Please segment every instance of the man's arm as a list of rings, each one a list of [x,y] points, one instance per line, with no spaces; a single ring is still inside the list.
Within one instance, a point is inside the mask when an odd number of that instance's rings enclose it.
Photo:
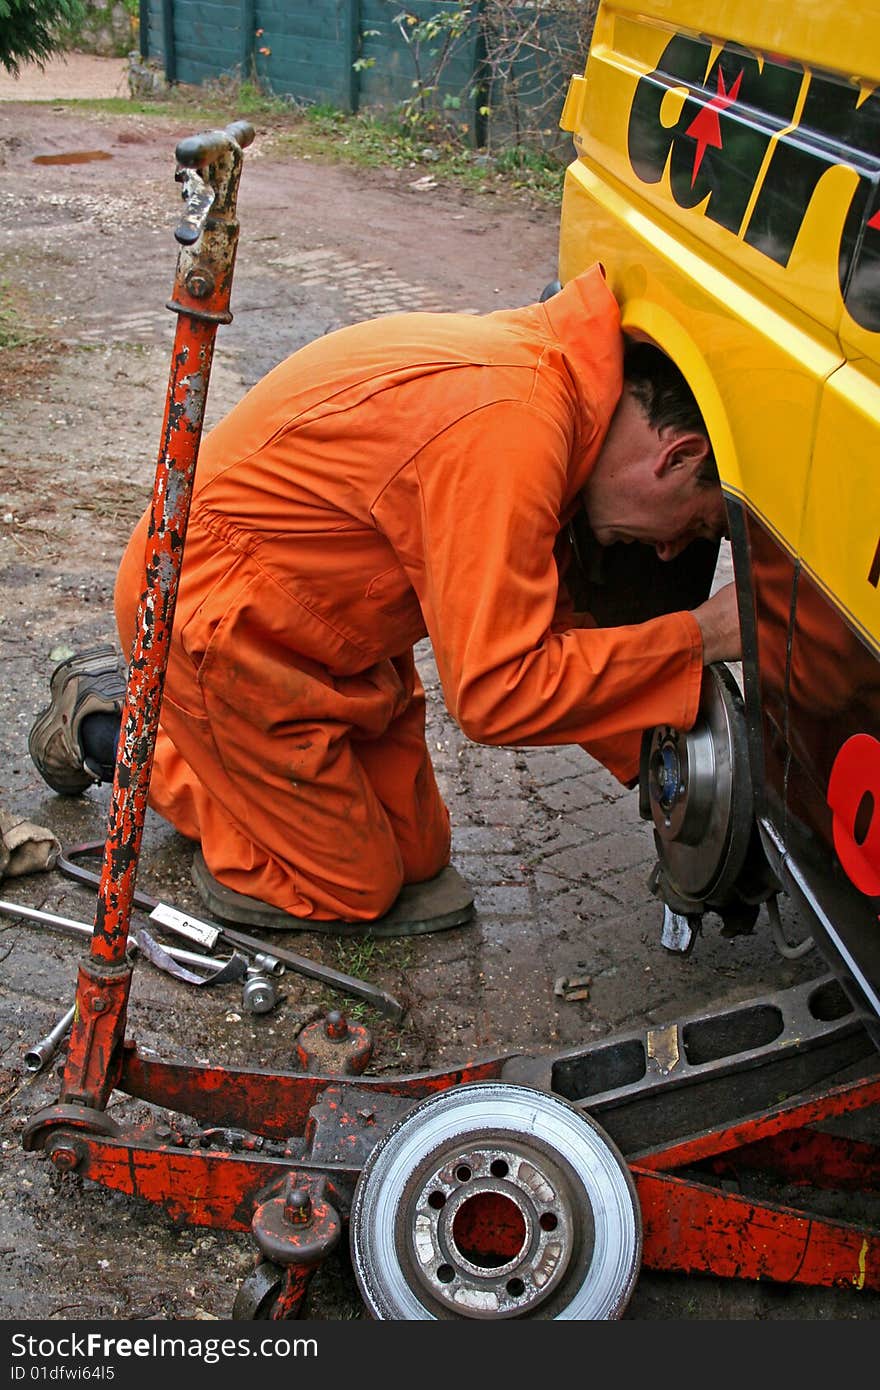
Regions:
[[[732,582],[725,585],[692,612],[700,628],[702,640],[704,666],[719,661],[739,661],[742,655],[742,646],[735,587]]]
[[[691,612],[672,613],[633,627],[554,629],[560,580],[554,553],[561,516],[579,482],[570,478],[572,441],[562,411],[542,409],[534,401],[503,400],[482,405],[438,434],[398,473],[374,504],[375,520],[405,562],[420,601],[448,707],[467,736],[480,743],[538,745],[585,742],[635,734],[659,722],[689,727],[698,707],[703,662],[700,628]]]

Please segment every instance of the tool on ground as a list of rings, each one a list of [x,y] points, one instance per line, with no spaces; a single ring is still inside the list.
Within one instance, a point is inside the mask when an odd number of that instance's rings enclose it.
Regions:
[[[255,964],[259,955],[265,963],[267,957],[273,961],[270,971],[276,975],[286,968],[313,979],[331,988],[363,999],[392,1020],[399,1021],[405,1008],[393,995],[373,984],[297,954],[284,947],[271,946],[257,938],[225,925],[205,921],[162,902],[139,890],[132,890],[132,904],[149,912],[151,919],[168,930],[180,934],[210,950],[220,941],[253,957]],[[57,858],[55,866],[61,873],[79,882],[99,884],[99,876],[74,861],[78,858],[103,852],[104,841],[94,841],[73,846]]]
[[[244,977],[248,968],[247,960],[241,953],[233,953],[228,959],[220,960],[173,946],[160,946],[143,927],[135,926],[127,942],[129,950],[141,952],[162,969],[187,983],[198,985],[221,984]],[[8,901],[0,901],[0,914],[41,923],[69,935],[92,937],[94,927],[69,918]],[[207,973],[197,974],[187,968],[191,965]]]
[[[250,1012],[257,1014],[267,1013],[274,1009],[278,1001],[278,992],[274,978],[258,967],[250,967],[247,972],[242,993],[242,1006]]]
[[[75,1003],[61,1016],[53,1027],[45,1036],[26,1051],[24,1055],[24,1063],[27,1070],[37,1074],[52,1060],[71,1028],[75,1012]]]

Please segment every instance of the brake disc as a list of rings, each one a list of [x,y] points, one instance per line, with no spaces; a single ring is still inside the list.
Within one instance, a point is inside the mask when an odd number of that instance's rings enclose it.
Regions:
[[[718,663],[705,668],[697,719],[690,732],[659,725],[652,731],[647,752],[647,798],[658,857],[670,887],[680,897],[698,904],[726,900],[743,868],[751,840],[754,813],[743,698],[728,666]]]
[[[642,1243],[640,1209],[631,1173],[615,1145],[589,1117],[549,1093],[507,1083],[473,1083],[440,1093],[420,1103],[388,1130],[363,1167],[354,1196],[349,1230],[355,1275],[367,1310],[379,1320],[538,1318],[599,1320],[619,1318],[630,1298],[640,1267]]]

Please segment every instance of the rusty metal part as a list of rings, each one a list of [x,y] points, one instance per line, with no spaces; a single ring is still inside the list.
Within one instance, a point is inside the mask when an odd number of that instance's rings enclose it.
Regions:
[[[272,1320],[292,1319],[300,1316],[312,1277],[323,1261],[338,1245],[343,1230],[339,1214],[325,1196],[325,1179],[293,1172],[287,1176],[282,1194],[258,1205],[252,1220],[252,1232],[265,1262],[283,1271],[283,1277],[265,1314]]]
[[[725,1191],[694,1178],[693,1167],[702,1164],[708,1174],[747,1184],[749,1171],[773,1176],[784,1183],[828,1190],[876,1191],[880,1174],[880,1146],[854,1142],[811,1128],[837,1116],[880,1104],[880,1075],[831,1088],[819,1097],[790,1100],[772,1110],[629,1158],[644,1220],[644,1264],[653,1269],[704,1273],[750,1280],[768,1279],[811,1286],[880,1290],[880,1232],[865,1225],[824,1218],[814,1210],[754,1200],[744,1193]]]
[[[287,1176],[282,1193],[261,1203],[255,1211],[251,1223],[256,1242],[264,1257],[281,1266],[296,1265],[315,1268],[338,1244],[341,1234],[340,1216],[324,1194],[325,1183],[305,1174],[294,1172]]]
[[[179,1115],[170,1121],[115,1125],[104,1112],[84,1106],[51,1106],[27,1122],[24,1149],[53,1154],[52,1161],[86,1179],[160,1206],[175,1221],[247,1234],[254,1211],[295,1175],[297,1183],[319,1183],[343,1222],[350,1221],[356,1190],[376,1148],[425,1098],[459,1094],[474,1081],[499,1080],[545,1087],[595,1119],[629,1164],[643,1215],[642,1266],[834,1287],[880,1289],[880,1232],[866,1225],[861,1204],[855,1222],[828,1221],[811,1204],[810,1187],[876,1193],[880,1162],[877,1146],[846,1141],[824,1132],[828,1125],[880,1106],[880,1063],[868,1033],[842,1011],[840,983],[830,976],[778,995],[746,1001],[739,1009],[692,1017],[635,1035],[603,1040],[575,1054],[486,1057],[452,1070],[342,1081],[332,1077],[195,1067],[158,1061],[125,1042],[118,1090]],[[241,1299],[264,1304],[260,1316],[288,1316],[283,1307],[298,1308],[299,1292],[285,1271],[275,1278],[264,1268]],[[776,1177],[802,1194],[797,1203],[767,1201],[767,1185]],[[531,1143],[530,1115],[516,1133],[499,1136],[508,1150],[520,1137]],[[489,1249],[499,1222],[490,1214],[479,1240]],[[859,1075],[842,1086],[828,1086],[835,1073],[851,1076],[858,1064]]]
[[[45,1036],[26,1051],[24,1055],[24,1063],[27,1070],[36,1073],[42,1070],[55,1056],[61,1044],[68,1034],[72,1025],[76,1007],[75,1003],[61,1016]]]
[[[57,1103],[46,1108],[26,1122],[23,1133],[23,1147],[27,1150],[35,1148],[47,1149],[57,1135],[71,1130],[78,1134],[102,1137],[118,1137],[121,1131],[120,1127],[104,1110],[75,1103]]]
[[[335,1010],[326,1014],[324,1018],[305,1025],[298,1035],[296,1046],[297,1060],[303,1071],[327,1075],[337,1074],[358,1075],[364,1072],[372,1056],[373,1042],[370,1032],[364,1025],[350,1022],[341,1011]]]
[[[233,1320],[253,1321],[270,1319],[286,1281],[286,1272],[282,1267],[260,1258],[252,1272],[242,1281],[237,1292],[232,1311]]]
[[[635,1284],[641,1261],[641,1222],[635,1188],[622,1155],[594,1121],[557,1098],[528,1088],[495,1082],[464,1087],[423,1101],[389,1131],[364,1165],[350,1217],[352,1257],[360,1291],[371,1314],[380,1320],[466,1318],[617,1319],[625,1309]]]
[[[121,1048],[125,1033],[126,1012],[132,971],[127,960],[120,964],[104,962],[91,956],[80,964],[77,977],[76,1008],[67,1051],[61,1097],[63,1103],[103,1108],[115,1088],[121,1072]]]

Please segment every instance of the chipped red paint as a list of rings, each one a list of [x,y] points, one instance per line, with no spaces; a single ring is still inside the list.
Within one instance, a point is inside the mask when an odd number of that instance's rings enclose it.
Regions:
[[[338,1076],[276,1075],[174,1066],[145,1059],[128,1043],[120,1088],[215,1126],[195,1137],[165,1129],[163,1138],[146,1123],[130,1132],[90,1133],[85,1117],[74,1109],[49,1112],[27,1133],[25,1148],[43,1148],[58,1166],[118,1191],[150,1201],[188,1224],[252,1233],[274,1264],[289,1245],[290,1263],[299,1266],[280,1287],[273,1317],[296,1317],[308,1280],[320,1262],[327,1204],[347,1222],[367,1150],[354,1141],[375,1116],[369,1144],[378,1143],[401,1110],[382,1113],[380,1095],[403,1097],[405,1103],[475,1079],[497,1077],[504,1058],[451,1071],[349,1082]],[[880,1289],[880,1231],[851,1222],[825,1219],[814,1211],[745,1196],[750,1171],[815,1188],[876,1192],[880,1157],[877,1145],[835,1137],[814,1126],[880,1104],[880,1075],[874,1074],[800,1101],[789,1101],[768,1112],[627,1158],[641,1208],[644,1266],[653,1269],[829,1287]],[[504,1205],[477,1203],[466,1209],[456,1238],[479,1251],[509,1252],[521,1237]],[[309,1190],[314,1210],[299,1233],[276,1219],[293,1187]],[[727,1192],[711,1181],[720,1174],[743,1182],[744,1195]],[[236,1146],[212,1144],[235,1133]]]
[[[178,179],[190,183],[188,210],[176,233],[180,246],[171,309],[178,315],[162,432],[154,482],[142,592],[131,653],[90,955],[79,974],[76,1015],[67,1055],[62,1098],[102,1107],[113,1089],[119,1049],[124,1035],[131,975],[126,952],[172,626],[217,326],[230,320],[229,303],[238,235],[235,211],[242,158],[240,145],[253,140],[253,129],[240,122],[228,130],[180,142],[177,148]],[[106,1004],[98,1020],[90,1003],[97,989]]]
[[[643,1266],[655,1270],[708,1273],[717,1277],[762,1280],[826,1287],[851,1286],[855,1289],[880,1290],[880,1234],[848,1223],[823,1219],[813,1213],[751,1200],[675,1176],[650,1172],[636,1166],[632,1168],[643,1219]]]
[[[660,1149],[651,1154],[633,1156],[639,1168],[656,1170],[677,1168],[738,1149],[745,1145],[778,1134],[800,1130],[821,1120],[853,1113],[880,1104],[880,1076],[843,1084],[807,1101],[794,1101],[781,1105],[765,1115],[751,1117],[731,1126],[699,1135],[687,1140]]]
[[[173,1064],[148,1058],[134,1048],[127,1051],[118,1088],[129,1094],[211,1125],[239,1126],[262,1136],[282,1138],[305,1130],[311,1108],[327,1088],[338,1084],[339,1076],[284,1074]],[[506,1057],[465,1062],[452,1070],[391,1077],[358,1077],[358,1089],[418,1100],[457,1085],[499,1078]]]
[[[717,1276],[829,1287],[850,1285],[857,1289],[880,1289],[880,1231],[852,1223],[824,1219],[815,1212],[746,1198],[708,1185],[695,1176],[668,1172],[703,1163],[708,1173],[744,1177],[749,1171],[770,1174],[807,1187],[876,1191],[880,1174],[880,1150],[873,1144],[837,1139],[809,1126],[880,1104],[880,1076],[845,1083],[805,1102],[788,1102],[770,1112],[639,1156],[629,1165],[635,1181],[643,1219],[643,1264],[651,1269],[711,1273]]]
[[[78,1132],[77,1141],[86,1151],[77,1172],[102,1186],[145,1200],[165,1211],[171,1218],[191,1225],[238,1232],[250,1232],[254,1212],[273,1189],[278,1190],[290,1171],[291,1160],[236,1153],[222,1149],[202,1151],[124,1138],[85,1136]],[[339,1164],[331,1175],[347,1195],[348,1206],[358,1172]]]
[[[880,1190],[880,1150],[873,1144],[835,1136],[818,1131],[800,1129],[791,1133],[785,1133],[744,1145],[731,1156],[712,1159],[708,1165],[714,1175],[735,1175],[743,1170],[753,1170],[772,1175],[791,1184],[838,1191],[857,1191]]]

